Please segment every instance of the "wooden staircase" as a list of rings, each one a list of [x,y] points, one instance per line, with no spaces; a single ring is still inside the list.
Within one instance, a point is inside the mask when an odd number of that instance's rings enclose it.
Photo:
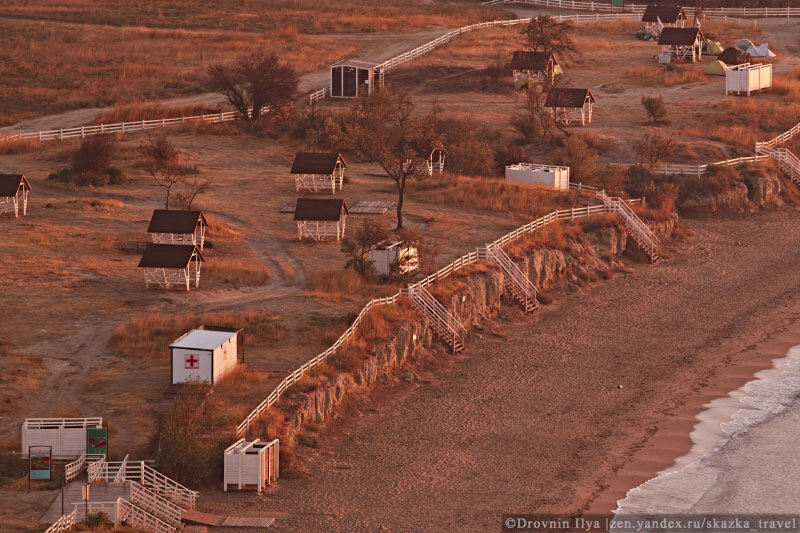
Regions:
[[[642,221],[624,200],[618,197],[611,197],[606,195],[605,191],[602,190],[595,194],[602,199],[604,205],[608,211],[617,213],[623,220],[631,235],[640,247],[648,256],[652,264],[659,259],[659,240],[646,224]]]
[[[524,272],[517,266],[498,244],[493,243],[486,246],[486,259],[499,265],[504,274],[504,283],[506,290],[523,306],[525,313],[533,313],[538,307],[537,295],[539,291]]]
[[[790,150],[786,148],[773,148],[760,145],[757,149],[757,155],[769,155],[776,163],[779,169],[783,172],[795,183],[800,185],[800,159]]]
[[[408,289],[408,294],[414,306],[421,314],[440,339],[444,342],[456,353],[464,349],[467,331],[465,327],[438,301],[424,287],[411,285]]]
[[[130,501],[123,498],[119,498],[116,503],[116,523],[120,524],[124,523],[134,528],[151,533],[177,533],[182,526],[174,527],[142,508]]]

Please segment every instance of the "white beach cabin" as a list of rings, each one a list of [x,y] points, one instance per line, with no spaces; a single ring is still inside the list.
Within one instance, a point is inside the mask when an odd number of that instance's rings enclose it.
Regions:
[[[524,184],[531,184],[542,185],[559,190],[569,190],[569,167],[541,165],[526,163],[520,163],[511,165],[505,167],[505,178],[509,181]]]
[[[772,64],[767,63],[763,64],[752,64],[747,63],[732,66],[726,69],[725,73],[726,77],[726,95],[734,92],[737,94],[746,93],[749,97],[752,92],[763,90],[772,87]]]
[[[373,265],[377,274],[388,277],[392,272],[393,265],[395,265],[399,274],[405,274],[418,270],[418,252],[416,247],[399,241],[391,242],[386,241],[380,244],[373,249],[369,251],[369,258]]]
[[[279,476],[279,439],[268,442],[258,440],[250,441],[240,439],[224,451],[224,490],[233,489],[255,489],[260,494],[263,489],[272,482],[277,480]]]
[[[30,446],[50,446],[53,459],[77,458],[87,453],[87,428],[102,428],[102,417],[94,417],[90,418],[26,418],[22,425],[21,439],[22,445],[22,455],[27,457]]]
[[[171,350],[171,384],[177,384],[192,381],[207,382],[213,384],[236,367],[238,363],[237,346],[237,332],[233,330],[194,329],[180,337],[169,346]]]

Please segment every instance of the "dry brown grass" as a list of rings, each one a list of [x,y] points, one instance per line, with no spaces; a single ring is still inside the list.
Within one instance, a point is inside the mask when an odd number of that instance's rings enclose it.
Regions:
[[[260,286],[267,284],[271,277],[271,273],[268,267],[256,259],[252,262],[234,259],[223,259],[215,258],[208,261],[204,266],[204,280],[210,282],[233,286],[233,287]]]
[[[727,143],[732,146],[746,149],[745,155],[751,155],[755,142],[768,140],[794,126],[800,113],[800,101],[778,103],[758,98],[746,98],[730,96],[725,102],[714,107],[714,112],[707,124],[714,125],[703,130],[695,129],[693,133],[700,131],[700,136],[710,139]]]
[[[773,91],[779,94],[784,95],[787,102],[800,102],[800,67],[797,67],[789,73],[783,76],[779,76],[773,77]]]
[[[697,82],[708,81],[708,75],[704,73],[705,65],[701,63],[676,65],[669,67],[658,65],[654,63],[652,66],[636,67],[624,71],[623,75],[627,82],[635,85],[644,86],[658,86],[669,87]]]
[[[346,298],[370,296],[374,295],[378,296],[374,290],[374,286],[364,281],[362,277],[354,271],[349,269],[334,269],[332,270],[317,270],[309,273],[306,277],[306,290],[314,296],[322,296],[328,299],[333,298],[336,302]]]
[[[367,314],[363,317],[362,322],[357,333],[357,337],[366,342],[373,342],[388,339],[395,336],[401,325],[415,319],[419,318],[419,314],[407,299],[400,299],[395,304],[390,304],[373,306]]]
[[[166,107],[158,103],[148,103],[142,102],[125,105],[119,105],[108,111],[101,112],[96,115],[94,123],[99,124],[111,124],[123,122],[129,122],[154,119],[159,118],[171,118],[195,116],[205,114],[219,113],[220,109],[202,105],[178,106],[172,106]]]
[[[572,223],[566,222],[553,223],[543,227],[533,233],[519,239],[507,245],[505,249],[508,255],[515,259],[520,259],[528,255],[532,250],[544,248],[568,251],[570,246],[570,241],[579,240],[583,237],[582,226],[586,221]]]
[[[208,213],[204,213],[208,226],[206,230],[206,238],[209,240],[213,240],[217,239],[229,241],[232,240],[238,240],[241,234],[229,223],[214,215]]]
[[[33,355],[18,353],[12,350],[10,343],[6,340],[0,338],[0,359],[3,363],[3,371],[0,377],[0,412],[11,412],[20,407],[36,395],[41,384],[48,374],[43,361],[41,357]]]

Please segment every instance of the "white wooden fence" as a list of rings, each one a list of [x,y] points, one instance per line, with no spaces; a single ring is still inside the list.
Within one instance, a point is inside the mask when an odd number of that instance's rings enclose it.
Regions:
[[[58,520],[45,530],[45,533],[64,533],[70,531],[72,527],[77,521],[77,509],[75,508],[70,513],[62,515]]]
[[[89,464],[88,471],[89,482],[134,481],[153,491],[176,504],[188,509],[194,509],[199,492],[191,490],[147,465],[142,461],[129,461],[126,456],[125,461],[111,462],[103,460]]]
[[[570,0],[489,0],[481,3],[487,6],[494,6],[512,4],[521,4],[558,9],[614,13],[643,13],[648,4],[627,4],[623,6],[613,6],[607,2],[590,2]],[[759,18],[765,18],[780,17],[785,18],[800,17],[800,7],[760,7],[756,8],[736,7],[722,7],[718,8],[702,8],[702,14],[721,16],[737,16]],[[684,6],[684,10],[688,16],[693,16],[695,11],[694,7]]]

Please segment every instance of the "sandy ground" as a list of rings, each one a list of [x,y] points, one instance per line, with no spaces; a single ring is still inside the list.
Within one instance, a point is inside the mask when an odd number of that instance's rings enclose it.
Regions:
[[[634,273],[564,296],[529,320],[515,314],[489,325],[482,334],[472,333],[465,353],[449,360],[439,371],[421,374],[421,384],[382,387],[329,426],[328,445],[311,463],[308,479],[284,479],[265,497],[234,495],[215,497],[213,509],[246,509],[250,512],[289,511],[292,517],[276,522],[276,531],[424,531],[481,531],[498,528],[503,512],[574,512],[587,508],[615,478],[615,473],[718,374],[723,375],[737,364],[747,363],[749,346],[779,335],[800,316],[800,279],[794,251],[800,242],[795,213],[771,213],[740,220],[713,220],[692,223],[698,234],[673,260],[637,268]]]

